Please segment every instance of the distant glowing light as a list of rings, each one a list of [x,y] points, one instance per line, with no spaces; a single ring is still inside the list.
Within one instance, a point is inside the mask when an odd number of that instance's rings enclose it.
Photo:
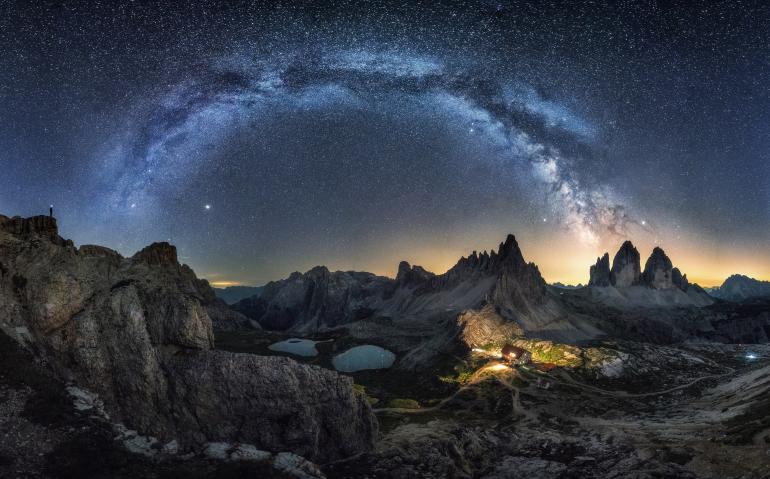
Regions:
[[[510,369],[509,367],[503,364],[495,364],[497,365],[490,366],[488,369],[495,371],[498,371]]]
[[[746,359],[751,360],[757,359],[759,357],[754,353],[749,353],[745,355]]]
[[[137,205],[135,204],[137,203],[133,203],[129,206],[132,208],[136,208]]]
[[[644,227],[646,225],[646,221],[644,219],[643,221],[642,219],[641,223]]]
[[[207,210],[211,210],[212,206],[209,204],[207,204],[203,207]]]

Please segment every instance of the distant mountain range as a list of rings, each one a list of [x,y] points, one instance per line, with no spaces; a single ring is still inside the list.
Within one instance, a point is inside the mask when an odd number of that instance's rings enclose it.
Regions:
[[[344,329],[360,338],[375,338],[392,349],[421,355],[420,359],[407,355],[403,364],[425,361],[430,352],[445,349],[457,338],[475,338],[471,343],[482,344],[487,339],[523,335],[556,341],[589,341],[609,336],[643,341],[674,342],[696,337],[725,342],[745,342],[762,341],[770,334],[770,317],[761,310],[742,310],[735,316],[736,305],[715,305],[716,300],[697,284],[690,283],[660,247],[654,249],[642,269],[639,252],[629,240],[622,244],[611,265],[609,253],[602,256],[590,269],[590,282],[588,286],[547,285],[535,264],[526,261],[513,235],[509,235],[496,251],[478,253],[474,251],[445,273],[435,274],[402,261],[395,279],[364,272],[334,271],[320,265],[304,273],[295,272],[286,279],[268,283],[260,293],[235,303],[232,308],[266,329],[301,335]],[[432,340],[418,352],[412,351],[405,337],[418,336]]]
[[[234,304],[246,298],[260,294],[264,287],[262,286],[257,287],[251,286],[232,286],[224,288],[213,288],[214,291],[217,297],[229,305]]]
[[[720,287],[712,288],[708,289],[709,294],[717,298],[729,301],[744,301],[752,299],[761,299],[770,298],[770,281],[761,281],[744,275],[736,274],[727,278]]]
[[[314,330],[336,326],[375,315],[424,317],[452,313],[456,315],[466,309],[473,309],[492,303],[501,313],[510,317],[527,318],[544,314],[555,320],[557,315],[556,308],[546,309],[540,307],[549,300],[545,283],[536,265],[525,261],[513,235],[509,235],[497,251],[477,253],[461,258],[453,268],[441,275],[432,274],[419,266],[412,266],[405,262],[400,263],[397,276],[393,279],[365,272],[343,271],[330,272],[324,265],[316,267],[305,273],[293,273],[288,279],[267,283],[260,295],[246,298],[232,307],[268,329],[300,331]]]

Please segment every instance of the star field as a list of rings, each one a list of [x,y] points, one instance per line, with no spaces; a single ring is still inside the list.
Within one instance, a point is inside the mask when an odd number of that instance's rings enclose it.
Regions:
[[[392,275],[401,258],[442,273],[462,254],[494,247],[508,231],[516,234],[528,259],[538,263],[548,281],[583,282],[594,257],[630,238],[644,251],[659,243],[690,277],[710,285],[735,272],[770,279],[770,162],[768,158],[770,55],[765,33],[770,25],[770,8],[759,2],[711,2],[670,5],[656,2],[474,2],[193,2],[0,2],[0,103],[5,121],[0,131],[0,213],[43,214],[52,203],[64,234],[79,244],[100,243],[130,254],[152,241],[170,240],[179,247],[181,259],[213,282],[263,283],[318,264]]]

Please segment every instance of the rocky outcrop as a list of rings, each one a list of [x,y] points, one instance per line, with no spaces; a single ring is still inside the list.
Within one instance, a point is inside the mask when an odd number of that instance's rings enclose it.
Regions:
[[[459,328],[459,337],[462,343],[469,349],[485,347],[494,344],[500,346],[505,342],[509,342],[523,335],[523,330],[515,323],[500,316],[490,304],[477,311],[469,309],[458,316],[457,321]]]
[[[491,270],[496,272],[497,280],[491,296],[492,304],[498,308],[511,312],[526,312],[534,306],[541,303],[545,295],[546,289],[546,284],[539,271],[538,267],[533,263],[527,263],[524,259],[520,249],[513,235],[508,235],[505,242],[500,245],[497,255],[490,259]]]
[[[625,241],[620,248],[614,257],[610,274],[610,280],[612,284],[617,287],[628,287],[639,283],[641,274],[640,261],[640,254],[630,241]]]
[[[69,243],[59,236],[56,219],[51,216],[37,216],[26,218],[16,216],[11,218],[0,214],[0,230],[17,236],[29,238],[33,236],[39,236],[44,237],[57,244],[64,245]]]
[[[365,398],[354,392],[351,380],[328,370],[299,364],[291,360],[212,351],[213,331],[209,310],[217,300],[207,282],[198,279],[190,268],[177,262],[176,248],[166,243],[153,244],[128,259],[107,248],[88,246],[77,249],[70,242],[57,240],[59,233],[36,221],[14,222],[14,226],[0,228],[0,328],[19,342],[27,343],[61,376],[100,394],[112,419],[164,441],[175,439],[182,448],[196,447],[208,441],[245,442],[270,451],[288,450],[319,461],[336,459],[371,448],[378,427]]]
[[[589,286],[597,286],[604,287],[612,285],[611,284],[609,254],[605,253],[602,257],[598,258],[595,264],[590,267],[590,273]]]
[[[672,271],[672,285],[686,292],[689,287],[689,283],[686,274],[682,274],[678,268],[673,268]]]
[[[673,276],[673,269],[672,262],[661,248],[655,247],[652,252],[645,265],[644,271],[642,275],[642,280],[643,284],[654,289],[671,289],[674,285],[672,280]]]
[[[407,261],[403,261],[399,264],[396,279],[396,283],[398,287],[405,287],[420,286],[425,284],[435,277],[435,274],[430,272],[419,266],[411,266]]]

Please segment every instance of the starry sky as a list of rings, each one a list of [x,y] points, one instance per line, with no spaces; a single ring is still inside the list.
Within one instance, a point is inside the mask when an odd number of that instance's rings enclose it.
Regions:
[[[80,244],[103,244],[129,255],[154,240],[176,243],[181,259],[215,284],[261,284],[316,265],[393,275],[402,258],[441,273],[470,251],[494,248],[510,231],[516,235],[527,259],[536,262],[548,282],[584,283],[596,256],[632,238],[644,258],[659,244],[691,279],[712,286],[734,272],[770,280],[770,7],[760,2],[593,2],[424,1],[252,2],[0,1],[0,214],[43,215],[53,203],[62,234]]]

